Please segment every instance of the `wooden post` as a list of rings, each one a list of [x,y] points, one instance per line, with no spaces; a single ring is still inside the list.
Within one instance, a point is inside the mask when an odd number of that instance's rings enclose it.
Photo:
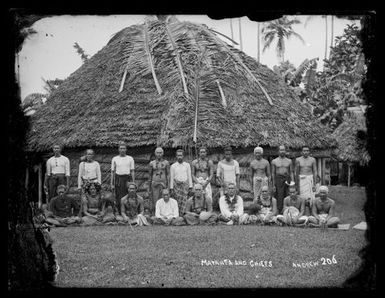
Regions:
[[[320,178],[321,180],[321,184],[323,184],[322,175],[322,159],[321,157],[316,159],[317,163],[317,174]],[[316,183],[316,178],[318,177],[314,177],[314,183]]]
[[[38,170],[38,207],[41,208],[42,204],[42,197],[43,189],[42,172],[42,165],[43,164],[39,163]]]
[[[350,182],[351,176],[350,178],[351,174],[351,167],[349,162],[348,165],[348,187],[350,187]]]
[[[321,180],[322,185],[325,185],[326,183],[325,179],[326,171],[326,158],[322,158],[322,170],[321,175],[322,173]]]

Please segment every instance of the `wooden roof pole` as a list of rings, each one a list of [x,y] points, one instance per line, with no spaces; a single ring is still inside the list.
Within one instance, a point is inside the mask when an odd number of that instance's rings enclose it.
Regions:
[[[145,49],[147,56],[148,61],[151,71],[159,96],[160,95],[162,94],[162,90],[159,83],[155,72],[154,65],[152,59],[151,53],[149,47],[148,29],[148,25],[145,21],[144,30],[145,48]]]
[[[181,61],[179,53],[177,49],[177,46],[173,38],[170,30],[168,25],[167,24],[167,19],[165,23],[165,25],[166,31],[169,38],[174,52],[175,52],[176,58],[176,63],[177,63],[181,78],[185,94],[188,95],[188,91],[187,86],[185,79]]]
[[[210,32],[210,30],[205,30],[205,29],[202,25],[202,27],[204,30],[206,32],[213,38],[219,41],[224,48],[230,53],[231,57],[239,63],[249,75],[258,85],[264,94],[268,101],[270,105],[273,105],[272,99],[256,77],[252,74],[251,70],[245,65],[241,59],[241,58],[234,54],[224,41],[223,42],[220,38],[216,39],[213,33]]]

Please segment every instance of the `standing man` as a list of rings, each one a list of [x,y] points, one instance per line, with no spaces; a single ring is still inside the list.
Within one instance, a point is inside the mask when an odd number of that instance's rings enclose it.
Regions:
[[[113,156],[111,167],[111,188],[115,195],[117,209],[121,211],[120,204],[122,198],[127,195],[127,182],[135,182],[135,165],[134,160],[130,155],[126,155],[127,147],[125,143],[120,143],[119,148],[119,155],[114,157]]]
[[[212,160],[207,159],[207,153],[206,148],[202,147],[199,151],[199,158],[192,161],[192,178],[194,183],[202,185],[202,189],[204,193],[208,199],[212,200],[212,191],[210,182],[213,176],[214,172],[214,165]]]
[[[298,192],[301,197],[306,200],[310,200],[314,200],[314,193],[316,189],[314,181],[317,175],[316,162],[315,158],[309,156],[310,150],[308,146],[303,146],[302,151],[302,156],[296,159],[296,177],[297,181],[296,184],[298,188]]]
[[[184,157],[184,153],[182,149],[178,149],[176,152],[177,161],[171,165],[170,170],[170,189],[173,193],[173,196],[178,203],[179,212],[182,217],[185,212],[185,208],[188,197],[188,194],[191,190],[193,185],[192,183],[191,168],[189,163],[183,161]]]
[[[69,159],[61,154],[61,146],[56,143],[53,147],[54,156],[48,159],[46,163],[46,173],[44,183],[44,189],[47,194],[48,191],[48,204],[51,199],[57,195],[56,192],[58,185],[65,185],[69,190],[70,180],[70,164]]]
[[[170,166],[168,161],[163,159],[164,152],[162,148],[158,147],[155,151],[155,155],[156,159],[150,162],[149,166],[150,170],[149,191],[151,195],[151,204],[150,209],[151,213],[155,212],[156,203],[162,196],[162,191],[164,188],[168,188]]]
[[[221,186],[220,191],[220,197],[224,196],[227,185],[231,183],[236,186],[236,192],[239,192],[240,186],[240,172],[239,163],[233,159],[232,155],[232,151],[231,147],[225,147],[224,152],[225,158],[218,162],[217,171],[217,176],[218,182]]]
[[[91,149],[87,149],[86,154],[86,160],[81,162],[79,165],[78,182],[78,187],[80,190],[86,181],[93,182],[97,182],[101,185],[101,172],[99,163],[93,159],[94,157],[94,151]]]
[[[283,202],[284,198],[288,196],[288,186],[292,180],[293,182],[294,180],[293,167],[291,159],[286,157],[286,153],[285,146],[281,145],[279,148],[279,156],[273,160],[271,164],[272,166],[272,181],[273,191],[277,200],[277,204],[278,212],[282,214]]]
[[[250,173],[251,180],[251,184],[253,188],[254,196],[255,201],[260,196],[261,192],[263,186],[268,186],[271,182],[270,164],[267,160],[262,157],[263,151],[262,147],[256,147],[254,150],[255,160],[251,161],[249,169]]]

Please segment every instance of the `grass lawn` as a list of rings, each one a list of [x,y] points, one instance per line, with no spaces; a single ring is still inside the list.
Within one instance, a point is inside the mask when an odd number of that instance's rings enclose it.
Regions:
[[[136,227],[132,230],[125,226],[97,226],[95,227],[76,227],[51,229],[51,234],[54,239],[54,248],[57,252],[61,269],[57,281],[57,286],[64,287],[215,287],[338,287],[360,266],[361,260],[358,253],[365,245],[364,231],[352,229],[347,231],[337,230],[327,230],[266,226],[228,226]],[[330,195],[337,203],[337,211],[343,223],[351,223],[351,227],[365,219],[362,209],[365,199],[364,190],[359,188],[331,187]],[[202,260],[230,260],[233,265],[210,265],[202,264]],[[333,255],[337,263],[328,264],[320,258],[332,259]],[[299,264],[300,268],[294,267],[292,263]],[[306,268],[306,262],[314,266]],[[262,268],[260,261],[265,261]],[[237,260],[242,264],[236,265]]]

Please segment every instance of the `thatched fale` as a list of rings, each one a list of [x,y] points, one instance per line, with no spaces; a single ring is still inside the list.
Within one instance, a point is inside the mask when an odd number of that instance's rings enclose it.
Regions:
[[[344,120],[337,128],[333,133],[334,138],[337,140],[338,146],[335,150],[335,156],[340,160],[345,162],[354,163],[359,163],[362,167],[368,164],[370,159],[370,155],[366,149],[366,134],[367,130],[366,125],[366,121],[365,117],[363,113],[357,113],[349,112],[344,116]]]
[[[227,44],[206,26],[187,22],[151,20],[141,25],[131,26],[120,31],[97,53],[66,79],[52,94],[47,102],[32,117],[32,127],[29,137],[29,149],[36,152],[49,150],[52,145],[58,142],[69,148],[89,146],[98,147],[114,147],[121,141],[126,141],[129,147],[134,147],[159,145],[170,148],[192,144],[194,140],[209,147],[219,147],[229,145],[240,147],[248,147],[258,145],[274,147],[284,144],[292,148],[299,148],[303,145],[324,149],[334,146],[334,140],[329,137],[326,128],[314,120],[307,105],[302,103],[278,75],[242,52]]]

